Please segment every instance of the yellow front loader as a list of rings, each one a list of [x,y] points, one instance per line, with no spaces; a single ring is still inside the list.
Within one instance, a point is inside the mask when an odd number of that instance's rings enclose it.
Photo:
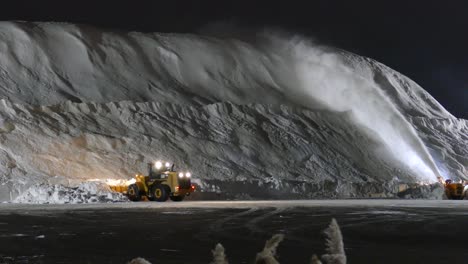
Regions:
[[[191,184],[191,172],[178,172],[174,170],[174,164],[167,163],[163,164],[162,162],[158,161],[154,163],[148,163],[148,175],[136,174],[135,177],[134,182],[128,185],[120,185],[110,186],[111,189],[117,192],[125,193],[131,201],[140,201],[143,197],[147,197],[150,201],[166,202],[169,198],[173,201],[181,201],[195,191],[195,186]]]

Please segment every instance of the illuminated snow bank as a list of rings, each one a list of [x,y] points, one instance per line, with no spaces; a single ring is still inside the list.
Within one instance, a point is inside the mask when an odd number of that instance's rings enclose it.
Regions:
[[[129,201],[127,197],[119,193],[113,192],[105,183],[99,182],[85,182],[74,188],[61,185],[53,185],[41,184],[32,186],[19,196],[13,200],[13,203],[49,204],[66,204],[89,203],[104,203],[127,202]]]

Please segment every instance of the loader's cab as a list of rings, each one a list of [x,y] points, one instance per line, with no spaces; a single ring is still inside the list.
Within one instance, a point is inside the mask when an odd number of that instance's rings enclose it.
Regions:
[[[148,163],[148,175],[146,176],[138,174],[135,177],[136,182],[128,186],[127,194],[132,201],[137,201],[141,200],[142,196],[146,196],[149,200],[162,202],[168,200],[168,198],[174,201],[182,201],[185,197],[190,195],[195,189],[194,185],[191,184],[191,173],[187,172],[178,172],[174,170],[174,165],[167,162],[163,164],[162,162],[158,161],[154,163]]]

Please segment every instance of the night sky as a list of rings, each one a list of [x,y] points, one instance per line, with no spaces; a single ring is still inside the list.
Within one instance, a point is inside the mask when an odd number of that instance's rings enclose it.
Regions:
[[[72,4],[67,1],[11,1],[15,4],[3,5],[0,9],[0,20],[53,21],[61,21],[87,24],[112,29],[148,32],[188,32],[197,33],[208,26],[218,22],[231,24],[244,29],[253,31],[265,28],[275,28],[312,37],[322,43],[334,46],[373,58],[408,76],[417,82],[440,102],[444,107],[457,117],[468,119],[468,1],[409,0],[405,1],[334,1],[330,0],[290,1],[252,1],[203,0],[183,1],[179,0],[165,1],[144,1],[76,1]]]

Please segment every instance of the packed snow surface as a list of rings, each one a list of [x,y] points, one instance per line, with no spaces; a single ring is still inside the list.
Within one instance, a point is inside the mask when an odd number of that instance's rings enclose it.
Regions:
[[[101,31],[93,28],[68,24],[1,22],[0,27],[0,163],[0,201],[11,200],[36,184],[73,186],[90,179],[127,179],[137,172],[144,172],[145,163],[159,158],[174,161],[180,169],[192,171],[202,191],[226,192],[271,198],[298,197],[367,197],[371,195],[393,197],[400,183],[435,182],[438,176],[456,179],[468,179],[468,122],[453,116],[417,84],[401,74],[373,60],[343,51],[320,46],[306,39],[264,32],[253,40],[227,39],[181,34],[151,34]]]

